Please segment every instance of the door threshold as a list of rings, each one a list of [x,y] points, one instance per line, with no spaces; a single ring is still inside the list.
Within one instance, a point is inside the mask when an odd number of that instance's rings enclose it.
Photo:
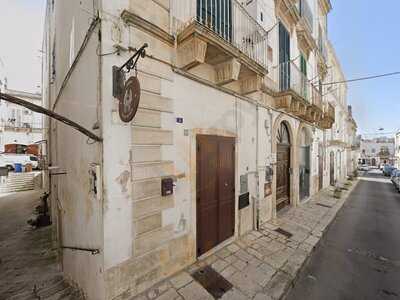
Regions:
[[[205,253],[197,257],[197,261],[206,259],[207,258],[210,256],[211,256],[222,249],[226,247],[235,241],[236,241],[236,236],[234,235],[216,246]]]

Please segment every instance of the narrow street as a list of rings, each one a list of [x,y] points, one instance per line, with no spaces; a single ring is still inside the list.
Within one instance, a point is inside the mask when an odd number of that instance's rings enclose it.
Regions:
[[[365,175],[352,193],[344,206],[321,240],[306,266],[299,276],[298,280],[286,299],[294,300],[301,299],[400,299],[400,195],[389,181],[375,171]]]
[[[79,295],[72,295],[74,291],[63,278],[56,259],[56,251],[52,250],[51,239],[51,226],[38,229],[34,229],[26,223],[31,216],[36,206],[40,203],[39,199],[42,193],[41,191],[28,191],[8,194],[0,196],[0,300],[9,299],[77,299]]]

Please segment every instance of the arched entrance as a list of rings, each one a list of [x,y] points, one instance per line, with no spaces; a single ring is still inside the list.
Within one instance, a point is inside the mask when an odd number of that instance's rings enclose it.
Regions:
[[[323,175],[324,169],[325,151],[322,143],[320,143],[319,146],[318,162],[319,182],[318,189],[321,190],[323,189],[323,181],[324,173]]]
[[[289,130],[285,122],[281,122],[277,132],[277,173],[276,196],[276,206],[277,210],[279,210],[290,204],[290,153],[291,143],[290,139]]]
[[[299,148],[299,188],[300,200],[306,200],[310,195],[310,179],[311,167],[310,156],[312,140],[311,136],[306,128],[302,128],[300,133]]]
[[[330,185],[333,186],[335,185],[335,179],[334,175],[335,175],[334,171],[335,161],[335,155],[333,151],[331,152],[330,153]]]
[[[372,166],[376,166],[376,159],[374,158],[372,158]]]

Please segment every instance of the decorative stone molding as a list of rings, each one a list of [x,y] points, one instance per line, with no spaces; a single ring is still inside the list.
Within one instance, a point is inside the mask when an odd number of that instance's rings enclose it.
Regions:
[[[330,0],[319,0],[319,5],[320,3],[321,10],[324,15],[326,15],[332,10],[332,6]]]
[[[146,32],[152,35],[171,46],[175,45],[174,44],[174,37],[167,32],[161,28],[131,12],[126,10],[125,10],[121,13],[121,17],[124,22],[128,25],[133,26]]]
[[[306,22],[305,22],[302,18],[296,28],[297,33],[299,48],[303,50],[307,56],[308,57],[310,53],[311,52],[317,48],[317,45]]]
[[[199,38],[194,36],[186,40],[178,46],[177,53],[178,67],[186,70],[190,69],[198,65],[198,64],[205,63],[205,59],[207,50],[207,43]]]
[[[217,85],[221,85],[225,84],[238,80],[241,67],[240,63],[237,59],[233,58],[225,62],[219,64],[215,66],[216,76],[216,83]]]
[[[258,75],[255,75],[245,78],[244,77],[241,81],[241,94],[244,95],[258,91],[260,91],[262,87],[263,79],[262,77]]]
[[[289,26],[291,30],[294,28],[300,19],[300,13],[296,5],[296,1],[299,1],[297,0],[275,0],[276,15],[287,25]]]

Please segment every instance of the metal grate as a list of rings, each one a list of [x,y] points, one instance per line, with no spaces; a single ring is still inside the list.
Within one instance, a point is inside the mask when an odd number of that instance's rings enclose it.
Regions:
[[[283,235],[288,238],[290,238],[294,235],[289,232],[281,228],[277,228],[276,230],[275,228],[275,231]]]
[[[205,267],[200,269],[193,274],[192,273],[192,277],[199,283],[216,299],[220,298],[228,291],[233,287],[231,283],[209,266]]]

